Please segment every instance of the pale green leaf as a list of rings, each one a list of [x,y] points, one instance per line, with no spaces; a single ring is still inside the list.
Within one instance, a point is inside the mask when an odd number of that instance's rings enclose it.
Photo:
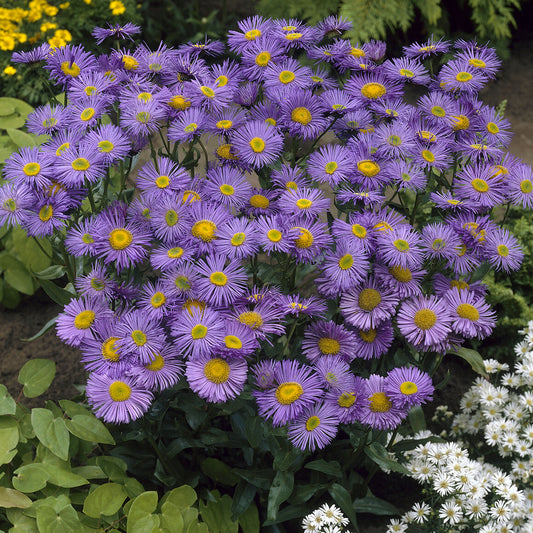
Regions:
[[[60,418],[54,418],[52,413],[48,409],[34,408],[31,413],[31,419],[36,435],[40,442],[59,458],[63,460],[68,460],[68,452],[70,440],[69,433],[65,425],[65,421]]]
[[[0,465],[7,464],[16,456],[17,452],[16,447],[19,441],[19,432],[16,420],[7,415],[5,416],[0,416]]]
[[[87,415],[83,414],[84,415],[76,415],[70,420],[66,420],[65,423],[68,430],[77,437],[83,440],[91,442],[109,444],[115,444],[115,442],[109,431],[102,422],[92,415],[91,414]]]
[[[122,506],[127,496],[125,491],[122,485],[115,483],[107,483],[98,487],[86,497],[83,509],[84,513],[93,518],[97,518],[101,515],[108,516],[112,515],[118,511]]]
[[[16,411],[16,402],[9,393],[4,385],[0,384],[0,415],[14,415]]]
[[[18,380],[24,387],[23,392],[26,397],[32,398],[43,394],[49,387],[55,376],[56,368],[55,362],[51,360],[36,358],[28,361],[21,369],[19,373]]]
[[[42,464],[36,463],[32,463],[20,467],[15,471],[12,480],[13,487],[21,492],[30,493],[38,491],[45,487],[49,476],[47,471]]]
[[[17,490],[9,488],[4,487],[0,487],[0,508],[29,508],[32,504],[32,500],[27,496],[21,492]]]

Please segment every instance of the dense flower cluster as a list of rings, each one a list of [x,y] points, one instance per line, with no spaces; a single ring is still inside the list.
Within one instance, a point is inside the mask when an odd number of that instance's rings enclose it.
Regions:
[[[302,522],[303,533],[350,533],[345,528],[349,521],[343,514],[341,510],[334,505],[323,504],[317,509],[305,517]]]
[[[430,400],[434,387],[417,354],[399,365],[386,356],[394,341],[412,352],[445,353],[467,339],[487,337],[495,324],[495,315],[484,300],[485,286],[469,278],[483,262],[506,272],[519,268],[522,254],[516,239],[494,222],[492,209],[508,202],[530,208],[533,196],[531,169],[505,152],[510,138],[509,123],[477,98],[477,91],[493,77],[499,63],[492,49],[459,40],[454,58],[433,77],[423,61],[451,48],[444,40],[406,48],[402,58],[384,59],[385,43],[372,42],[355,47],[339,35],[350,25],[334,17],[312,27],[295,20],[269,20],[254,16],[241,22],[228,36],[229,55],[222,42],[208,40],[178,46],[124,48],[97,57],[80,46],[63,46],[51,53],[43,47],[17,57],[19,61],[42,61],[52,81],[68,95],[68,105],[51,104],[38,109],[27,120],[30,131],[52,137],[40,147],[22,149],[5,163],[6,184],[0,191],[0,223],[21,224],[32,237],[66,233],[63,244],[70,255],[90,261],[90,269],[75,279],[77,294],[57,319],[57,333],[66,343],[80,348],[89,376],[86,395],[100,417],[109,422],[129,422],[148,410],[154,392],[171,387],[184,374],[192,390],[207,401],[221,402],[237,397],[249,382],[260,414],[277,426],[287,425],[289,439],[299,448],[312,450],[331,442],[340,424],[360,423],[376,429],[397,428],[411,407]],[[151,158],[136,165],[135,196],[123,193],[129,167],[149,141]],[[127,38],[134,29],[118,26],[93,31],[98,40]],[[411,82],[428,89],[415,105],[403,101],[404,90]],[[356,370],[367,359],[381,359],[381,372],[363,376]]]
[[[389,525],[388,533],[395,532],[423,531],[432,532],[449,531],[451,526],[456,531],[479,531],[483,533],[509,532],[527,533],[533,530],[533,491],[530,480],[533,473],[533,321],[522,332],[525,338],[514,348],[515,358],[511,370],[509,364],[491,360],[485,360],[485,367],[492,380],[477,379],[461,399],[460,412],[454,416],[445,406],[439,406],[436,415],[437,420],[453,417],[450,433],[445,431],[441,434],[455,441],[449,444],[428,443],[405,455],[409,458],[406,465],[412,476],[427,488],[432,500],[432,506],[425,502],[418,503],[399,520],[395,520]]]

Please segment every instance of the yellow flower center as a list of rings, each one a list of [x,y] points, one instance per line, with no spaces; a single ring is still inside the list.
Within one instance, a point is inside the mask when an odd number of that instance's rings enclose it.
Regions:
[[[258,137],[255,137],[249,141],[249,144],[254,153],[260,153],[264,151],[266,145],[265,144],[264,140]]]
[[[351,268],[352,267],[354,262],[353,257],[351,254],[345,254],[339,259],[338,263],[339,267],[343,270],[347,270]]]
[[[176,95],[171,98],[171,99],[169,103],[169,106],[174,109],[180,110],[184,110],[191,106],[191,102],[183,96],[181,95]]]
[[[507,257],[509,254],[509,249],[506,245],[501,244],[497,246],[497,254],[503,257]]]
[[[379,292],[375,289],[371,288],[364,288],[360,293],[358,297],[358,304],[361,309],[369,312],[376,308],[380,304],[381,300],[381,296]]]
[[[170,258],[174,259],[179,258],[183,255],[184,251],[184,249],[180,247],[173,247],[167,251],[167,256]]]
[[[61,69],[64,74],[68,76],[75,77],[77,77],[80,73],[80,67],[74,62],[65,61],[61,63]]]
[[[90,165],[89,161],[87,159],[83,158],[77,158],[72,161],[71,165],[74,170],[79,171],[84,171],[88,169],[89,169]]]
[[[393,246],[400,252],[404,253],[410,250],[409,242],[403,239],[397,239],[393,241]]]
[[[84,242],[86,244],[90,244],[94,243],[94,238],[89,234],[85,233],[82,237],[82,242]]]
[[[58,122],[58,120],[54,117],[50,117],[43,120],[42,123],[43,128],[53,128]]]
[[[264,51],[257,55],[255,61],[256,64],[261,67],[266,67],[271,59],[271,55],[268,51]]]
[[[174,226],[178,221],[178,216],[176,211],[174,210],[168,210],[165,215],[165,220],[167,225],[170,227]]]
[[[31,162],[26,164],[25,164],[23,168],[23,172],[28,176],[33,176],[37,175],[40,171],[41,168],[38,162]]]
[[[206,337],[208,330],[208,329],[205,325],[201,324],[196,324],[191,330],[191,337],[196,340],[201,339]]]
[[[305,107],[298,107],[293,109],[291,113],[291,121],[299,123],[305,126],[310,123],[312,119],[312,115],[310,111]]]
[[[217,384],[221,384],[227,382],[229,378],[230,374],[230,367],[228,363],[224,360],[220,358],[215,358],[210,360],[205,364],[204,369],[204,375],[207,379],[213,383]]]
[[[227,283],[227,277],[224,273],[220,271],[216,271],[216,272],[211,273],[210,278],[211,283],[217,286],[225,286]]]
[[[181,290],[189,290],[191,286],[189,280],[186,276],[182,275],[181,276],[177,276],[174,281],[175,287]]]
[[[465,83],[469,81],[473,78],[472,74],[463,71],[456,74],[455,78],[458,82]]]
[[[499,132],[499,127],[493,122],[489,122],[486,126],[487,129],[489,133],[494,134],[495,134]]]
[[[300,231],[299,237],[295,240],[295,244],[297,248],[304,249],[311,247],[314,241],[314,238],[312,234],[308,229],[301,227],[297,227]]]
[[[98,145],[100,152],[104,153],[108,153],[112,151],[114,147],[113,143],[107,140],[101,140],[103,141],[99,141],[97,145]]]
[[[450,283],[450,288],[454,288],[454,287],[460,290],[467,289],[468,291],[469,287],[469,284],[462,280],[451,280]]]
[[[296,206],[300,209],[307,209],[311,207],[313,203],[311,200],[303,198],[296,200]]]
[[[400,392],[405,395],[410,395],[414,394],[418,392],[418,388],[416,384],[415,383],[410,381],[405,381],[407,382],[403,382],[400,386]]]
[[[76,315],[74,322],[74,326],[78,329],[87,329],[91,327],[95,319],[95,312],[91,310],[84,310]]]
[[[156,186],[161,189],[165,188],[170,184],[170,180],[168,176],[164,175],[160,175],[162,176],[157,177],[155,181]]]
[[[338,340],[331,338],[327,337],[323,337],[318,340],[318,347],[321,353],[325,355],[335,355],[339,353],[341,346]]]
[[[166,296],[161,292],[156,292],[151,298],[150,303],[151,301],[151,304],[154,308],[158,308],[165,304],[166,300]]]
[[[414,73],[413,71],[408,69],[403,68],[399,70],[400,75],[401,75],[408,78],[413,78],[415,74]]]
[[[400,146],[402,143],[402,139],[397,135],[391,135],[387,138],[387,142],[392,146]]]
[[[421,153],[422,156],[424,160],[431,163],[435,161],[435,157],[433,153],[429,150],[423,150]]]
[[[14,212],[15,211],[17,206],[15,201],[13,198],[9,198],[4,201],[3,206],[6,209],[12,212]]]
[[[377,99],[383,97],[387,92],[386,87],[380,83],[375,82],[365,83],[361,89],[361,94],[365,97],[371,99]]]
[[[223,87],[227,85],[229,80],[228,81],[228,77],[224,75],[221,75],[216,78],[215,82],[218,87]]]
[[[275,394],[277,400],[280,404],[285,405],[289,405],[293,403],[299,399],[303,393],[303,388],[300,383],[294,382],[284,382],[277,387]]]
[[[352,46],[350,53],[353,56],[357,58],[363,57],[367,56],[366,55],[365,51],[359,48],[353,47]]]
[[[488,191],[489,187],[488,183],[484,180],[479,178],[474,178],[476,179],[472,180],[471,184],[474,190],[478,192],[484,193]]]
[[[339,397],[337,401],[337,402],[340,407],[347,408],[351,407],[355,402],[356,400],[356,396],[354,392],[343,392]]]
[[[101,349],[101,353],[104,359],[113,362],[119,361],[120,357],[116,343],[119,339],[118,337],[110,337],[102,343]]]
[[[256,329],[260,328],[263,324],[263,319],[259,312],[251,311],[245,311],[239,315],[238,320],[252,329]]]
[[[267,238],[272,242],[279,242],[282,238],[282,234],[279,230],[275,229],[272,229],[267,232]]]
[[[299,39],[302,37],[302,34],[298,32],[293,32],[286,34],[285,37],[287,40],[291,40],[291,41]]]
[[[402,283],[406,283],[412,280],[412,274],[409,268],[403,268],[398,265],[389,268],[389,273],[398,281]]]
[[[145,111],[142,111],[136,114],[136,119],[139,123],[143,124],[147,124],[150,121],[151,115],[149,112]]]
[[[384,392],[376,392],[369,397],[370,405],[370,410],[373,412],[381,412],[379,413],[388,412],[392,407],[392,403]]]
[[[267,118],[266,120],[265,118],[265,123],[271,126],[276,126],[277,122],[274,118]]]
[[[338,166],[337,162],[333,161],[329,162],[325,165],[325,172],[330,175],[331,175],[337,170]]]
[[[137,95],[138,100],[143,101],[141,102],[146,103],[152,100],[152,94],[145,92],[143,92]]]
[[[468,62],[469,64],[477,68],[484,68],[486,67],[486,63],[482,60],[477,58],[472,58],[468,60]]]
[[[124,55],[122,58],[123,65],[126,70],[133,70],[137,69],[138,65],[138,61],[133,57],[129,55]]]
[[[50,205],[45,205],[40,209],[39,213],[39,217],[41,221],[45,222],[51,219],[53,215],[53,207]]]
[[[290,83],[295,79],[295,75],[293,71],[284,70],[280,72],[279,77],[279,81],[284,84],[286,84]]]
[[[371,329],[367,331],[363,330],[360,330],[359,333],[360,338],[365,342],[369,343],[370,344],[374,342],[377,336],[377,332],[375,329],[371,328]]]
[[[93,118],[93,117],[95,114],[95,110],[96,109],[88,107],[90,108],[85,108],[80,115],[80,119],[83,121],[88,121]]]
[[[125,401],[129,399],[131,395],[131,387],[124,382],[120,381],[115,381],[109,385],[109,394],[112,400],[116,402],[120,402]]]
[[[109,243],[112,248],[116,250],[122,250],[126,248],[131,244],[133,240],[133,236],[131,232],[124,228],[119,228],[112,230],[109,234]]]
[[[533,190],[533,185],[531,181],[532,180],[522,180],[520,183],[520,188],[521,192],[527,194],[532,192]]]
[[[226,130],[232,127],[233,123],[232,121],[227,119],[224,119],[217,122],[216,125],[217,128],[220,129]]]
[[[242,342],[240,338],[234,335],[228,335],[224,337],[224,341],[227,348],[240,350],[242,347]]]
[[[446,113],[444,109],[440,106],[433,106],[431,109],[431,113],[436,116],[439,117],[445,117]]]
[[[457,116],[453,116],[454,125],[453,128],[455,131],[468,129],[470,125],[470,120],[464,115],[459,115]]]
[[[370,160],[362,160],[357,163],[357,170],[367,177],[374,177],[380,172],[380,168],[379,164],[374,161]]]
[[[476,307],[470,304],[466,303],[458,304],[457,310],[457,314],[462,318],[467,319],[471,321],[476,321],[480,318],[479,312]]]
[[[143,346],[145,345],[147,341],[147,337],[145,333],[143,331],[139,330],[135,330],[131,332],[131,337],[134,343],[138,346]]]
[[[250,199],[250,205],[255,208],[265,209],[269,207],[270,203],[269,199],[265,196],[260,194],[254,194]]]
[[[151,363],[145,365],[145,369],[155,372],[160,371],[165,365],[165,361],[163,357],[159,354],[155,354],[154,359]]]
[[[430,329],[435,325],[437,321],[437,315],[433,310],[425,308],[427,309],[421,309],[417,311],[414,316],[414,323],[418,328],[422,330],[426,330]]]
[[[240,246],[245,242],[246,238],[246,234],[242,232],[236,232],[232,237],[230,241],[233,246]]]
[[[358,238],[363,239],[365,238],[367,234],[367,230],[362,225],[358,224],[353,224],[352,227],[352,234]]]
[[[309,417],[305,425],[307,431],[312,431],[317,428],[320,424],[321,422],[319,417],[315,415]]]
[[[193,122],[184,127],[184,132],[188,133],[192,133],[196,131],[198,128],[198,124]]]
[[[65,142],[58,147],[55,153],[56,153],[56,156],[60,156],[70,147],[70,143],[69,142]]]
[[[228,184],[224,184],[219,187],[220,192],[226,196],[230,196],[234,194],[235,191],[233,186],[232,186]]]
[[[244,35],[247,40],[251,41],[256,39],[261,36],[262,32],[258,29],[253,29],[248,31],[244,34]]]
[[[217,227],[215,223],[209,220],[204,219],[195,223],[192,227],[191,233],[195,237],[200,239],[205,242],[210,242],[215,238],[215,234]]]

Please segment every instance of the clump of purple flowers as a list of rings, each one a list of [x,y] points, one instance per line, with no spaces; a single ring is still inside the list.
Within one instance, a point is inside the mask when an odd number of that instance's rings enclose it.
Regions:
[[[523,255],[516,239],[496,224],[493,209],[506,204],[530,208],[533,203],[532,169],[506,152],[511,136],[508,121],[478,99],[478,91],[494,77],[500,63],[492,48],[460,41],[453,58],[432,76],[428,64],[440,53],[453,51],[453,44],[443,41],[409,45],[401,58],[385,59],[385,43],[373,42],[354,47],[340,35],[350,24],[330,17],[315,27],[298,22],[255,17],[241,21],[225,43],[207,40],[174,48],[162,44],[157,50],[128,46],[97,57],[78,46],[67,46],[39,57],[57,89],[66,92],[68,103],[43,106],[28,118],[29,131],[51,136],[41,147],[22,150],[8,159],[2,172],[7,182],[0,190],[0,223],[19,224],[32,236],[64,236],[64,249],[86,267],[74,281],[77,292],[58,319],[56,332],[64,342],[79,348],[88,371],[87,398],[98,416],[111,423],[125,423],[144,415],[156,394],[185,378],[193,391],[208,402],[226,402],[250,386],[260,415],[288,429],[288,438],[299,448],[313,450],[331,443],[341,424],[361,424],[374,429],[396,429],[413,407],[431,400],[434,388],[422,355],[458,350],[465,339],[488,337],[495,324],[495,314],[486,303],[484,285],[470,280],[482,262],[507,273],[518,269]],[[94,30],[99,43],[107,37],[127,38],[138,29],[126,27]],[[416,105],[403,101],[405,89],[413,83],[426,89]],[[391,356],[402,347],[416,354],[398,367]],[[379,360],[379,372],[369,373],[367,360]],[[274,346],[275,358],[265,358],[263,346]],[[149,161],[139,164],[138,154],[150,154]],[[135,180],[127,175],[135,162]]]

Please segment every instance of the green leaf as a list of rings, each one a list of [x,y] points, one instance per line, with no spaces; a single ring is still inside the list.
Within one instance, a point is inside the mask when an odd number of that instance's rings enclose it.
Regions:
[[[256,487],[243,480],[240,480],[233,494],[232,511],[232,519],[240,519],[241,515],[246,512],[252,503],[256,493],[257,492]]]
[[[66,488],[72,488],[84,485],[89,483],[87,479],[75,473],[60,467],[58,465],[47,463],[42,463],[48,474],[49,478],[48,480],[51,484]]]
[[[409,471],[402,465],[396,461],[390,458],[386,448],[381,444],[377,442],[373,442],[364,448],[364,453],[374,462],[380,466],[384,472],[393,471],[408,475],[409,475]]]
[[[29,338],[25,338],[21,339],[22,341],[29,342],[33,341],[41,337],[42,336],[55,325],[57,318],[58,317],[54,317],[45,324],[38,333]]]
[[[4,487],[0,487],[0,508],[29,508],[32,504],[32,500],[27,496],[21,492],[13,489]]]
[[[157,492],[153,491],[147,491],[135,498],[129,510],[127,517],[127,533],[142,533],[146,532],[159,525],[159,518],[152,515],[152,513],[157,509],[158,497]],[[144,527],[146,524],[147,528],[143,531],[140,527]],[[147,529],[149,525],[151,528]]]
[[[7,133],[10,138],[19,148],[22,147],[37,146],[37,141],[36,136],[22,131],[13,127],[8,127],[10,128],[5,128]],[[23,125],[25,121],[23,121]]]
[[[74,296],[72,293],[65,289],[60,287],[51,281],[42,278],[39,282],[41,286],[48,296],[56,303],[62,306],[67,305]]]
[[[60,418],[54,418],[52,413],[49,410],[41,408],[33,408],[31,414],[31,421],[37,437],[42,444],[58,457],[64,460],[68,460],[68,452],[70,440],[69,433],[65,425],[65,421]]]
[[[4,98],[0,98],[0,117],[3,117],[11,115],[16,113],[16,111],[15,106],[8,102],[6,102]]]
[[[34,276],[40,279],[52,280],[61,278],[66,272],[66,267],[61,265],[53,265],[38,271],[34,271],[32,272]]]
[[[59,404],[64,411],[68,416],[72,418],[77,415],[83,415],[92,416],[92,413],[84,406],[72,401],[62,399],[64,400],[59,400]]]
[[[351,522],[355,529],[358,530],[357,525],[357,519],[356,514],[352,500],[349,492],[340,484],[334,483],[328,490],[328,491],[336,503],[342,511]]]
[[[259,513],[257,508],[255,504],[251,504],[246,510],[245,512],[241,514],[238,521],[243,533],[260,533],[260,526]]]
[[[37,524],[40,533],[79,533],[83,531],[83,527],[74,508],[70,504],[59,511],[56,511],[52,506],[43,505],[37,508]]]
[[[9,529],[9,533],[39,533],[37,528],[37,524],[35,519],[24,514],[23,510],[16,508],[6,509],[6,514],[7,518],[13,525],[13,527]]]
[[[260,488],[264,490],[269,490],[272,484],[273,478],[273,473],[271,469],[241,469],[233,468],[233,472],[243,479],[247,481],[254,486]]]
[[[229,466],[218,459],[214,458],[206,458],[201,464],[201,469],[204,474],[214,480],[222,484],[232,486],[237,484],[240,478],[234,474]]]
[[[231,519],[231,513],[232,499],[227,495],[225,495],[216,502],[208,501],[205,503],[201,500],[199,504],[199,511],[203,520],[208,525],[209,533],[238,533],[239,523]]]
[[[4,385],[0,384],[0,415],[14,415],[16,411],[16,402],[9,393]]]
[[[127,478],[123,483],[124,488],[127,494],[130,499],[134,499],[135,498],[144,492],[144,488],[142,484],[137,480],[133,478]]]
[[[17,98],[9,97],[0,97],[0,101],[6,105],[12,106],[15,110],[15,112],[24,117],[26,117],[35,110],[30,104],[29,104],[23,100]]]
[[[68,430],[77,437],[83,440],[96,443],[115,444],[115,442],[109,431],[102,422],[92,415],[91,416],[85,415],[76,415],[70,420],[66,420],[65,423]]]
[[[19,383],[23,385],[23,392],[26,397],[31,398],[36,397],[44,393],[49,387],[55,376],[56,366],[54,361],[46,359],[40,359],[39,358],[29,360],[20,370],[18,378]]]
[[[128,478],[126,474],[127,466],[123,460],[116,457],[108,456],[99,456],[96,460],[97,465],[101,468],[108,478],[112,481],[122,483]]]
[[[83,509],[84,513],[93,518],[97,518],[101,515],[110,516],[117,512],[122,506],[127,496],[125,491],[122,485],[115,483],[107,483],[98,487],[86,497]]]
[[[353,506],[356,512],[363,513],[367,513],[377,515],[397,515],[401,514],[399,510],[396,507],[385,500],[372,496],[366,496],[365,498],[357,499],[353,502]]]
[[[24,126],[26,121],[24,117],[17,114],[13,114],[9,116],[2,117],[0,121],[0,129],[8,130],[14,128],[20,128]],[[19,147],[18,143],[13,142],[15,146],[15,152]]]
[[[269,491],[267,511],[267,520],[276,520],[277,513],[281,504],[288,499],[292,492],[294,483],[294,473],[287,471],[278,471],[275,476]]]
[[[197,499],[197,495],[194,489],[188,485],[184,485],[171,490],[166,493],[162,499],[162,508],[167,502],[175,506],[179,509],[184,509],[190,507],[195,503]]]
[[[14,488],[22,492],[29,493],[38,491],[46,486],[49,475],[45,468],[40,463],[32,463],[20,467],[14,471],[14,475],[12,479],[12,483]]]
[[[15,289],[21,293],[29,295],[33,295],[34,291],[34,287],[33,280],[30,274],[24,266],[20,262],[20,267],[16,269],[9,269],[4,272],[4,277],[5,281]]]
[[[7,415],[0,417],[0,465],[7,464],[16,456],[17,452],[16,447],[19,441],[19,431],[16,420]]]
[[[408,414],[408,419],[410,423],[412,429],[414,433],[421,431],[426,429],[426,425],[425,416],[421,406],[418,405],[412,408],[411,408]]]
[[[305,468],[322,472],[326,474],[331,477],[335,477],[342,478],[342,473],[340,465],[337,461],[326,461],[322,459],[317,460],[306,463]]]
[[[168,531],[174,533],[184,533],[184,522],[183,518],[181,514],[181,510],[170,502],[169,502],[162,506],[161,522],[161,526]]]
[[[13,233],[13,241],[21,261],[29,271],[40,271],[45,269],[51,265],[52,247],[50,241],[45,238],[29,237],[25,231],[20,228],[16,228]]]
[[[448,352],[449,353],[460,357],[469,363],[473,370],[488,380],[489,376],[485,370],[485,368],[482,356],[477,351],[462,347],[458,349],[460,350]]]

